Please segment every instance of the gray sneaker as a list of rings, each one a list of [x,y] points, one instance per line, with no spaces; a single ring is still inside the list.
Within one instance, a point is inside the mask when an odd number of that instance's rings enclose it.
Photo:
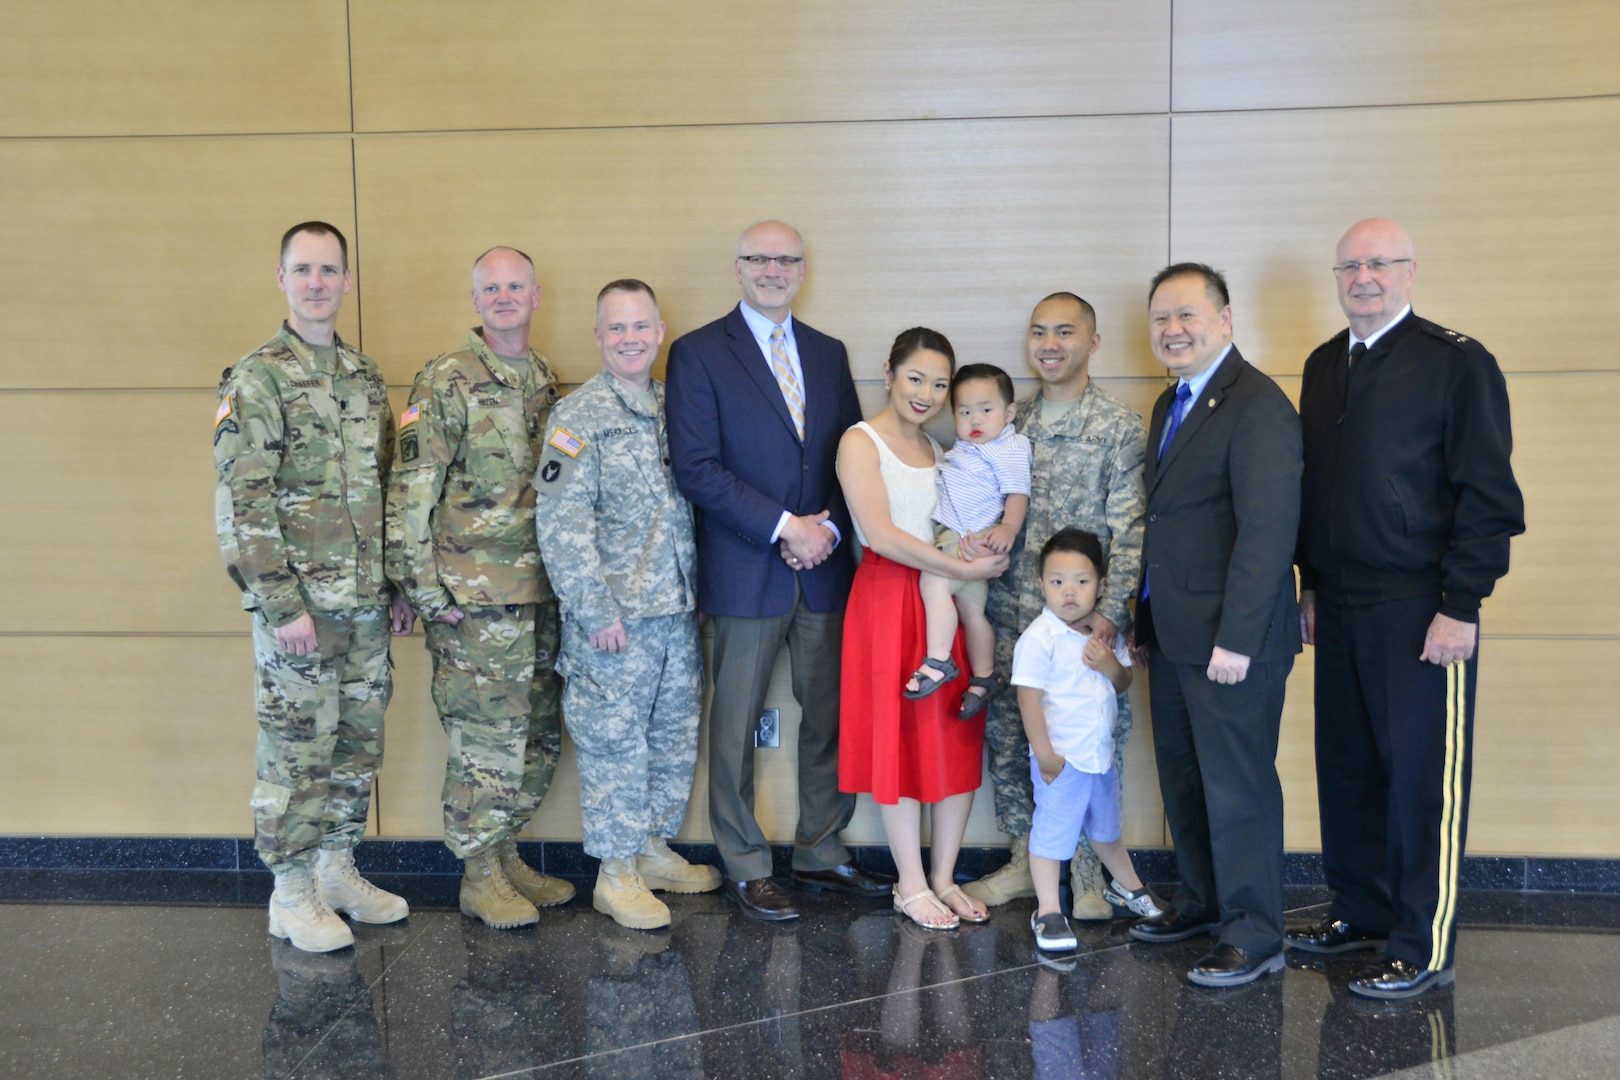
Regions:
[[[1030,924],[1035,937],[1035,942],[1038,949],[1044,952],[1056,952],[1076,949],[1078,945],[1077,939],[1064,916],[1059,911],[1043,916],[1031,915]]]
[[[1134,891],[1127,890],[1116,881],[1110,881],[1104,893],[1105,900],[1117,907],[1122,908],[1136,915],[1147,918],[1154,917],[1162,913],[1162,909],[1147,886]]]

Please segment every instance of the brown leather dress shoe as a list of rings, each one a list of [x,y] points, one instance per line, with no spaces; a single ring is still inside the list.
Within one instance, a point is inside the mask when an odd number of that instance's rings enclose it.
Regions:
[[[784,890],[772,878],[767,877],[746,881],[726,880],[722,887],[722,893],[726,900],[738,905],[745,915],[764,921],[784,921],[800,918],[800,913]]]
[[[843,864],[828,869],[815,871],[793,870],[790,881],[794,886],[810,891],[831,891],[859,897],[874,898],[888,897],[897,879],[891,875],[868,870],[851,860]]]

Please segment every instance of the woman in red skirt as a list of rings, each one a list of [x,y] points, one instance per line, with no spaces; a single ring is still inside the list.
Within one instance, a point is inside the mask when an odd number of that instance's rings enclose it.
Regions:
[[[838,451],[838,472],[862,551],[846,612],[843,640],[839,761],[840,790],[871,793],[878,804],[887,840],[899,873],[893,907],[927,929],[949,929],[962,920],[985,922],[988,910],[954,885],[954,868],[976,790],[981,783],[984,712],[967,721],[958,719],[966,668],[959,631],[951,655],[957,672],[938,691],[916,701],[901,695],[918,657],[926,654],[925,613],[918,588],[921,569],[961,580],[991,579],[1007,568],[1006,556],[988,555],[965,562],[935,548],[933,512],[940,448],[922,426],[948,405],[955,353],[943,335],[919,326],[897,337],[884,371],[889,393],[882,411],[843,434]],[[930,871],[924,875],[920,835],[921,804],[931,805]]]

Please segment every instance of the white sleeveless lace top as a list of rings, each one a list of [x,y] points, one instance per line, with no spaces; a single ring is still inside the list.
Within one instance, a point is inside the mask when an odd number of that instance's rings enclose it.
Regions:
[[[913,467],[900,460],[877,431],[862,420],[856,424],[875,444],[879,455],[880,471],[887,492],[891,519],[897,527],[928,544],[934,543],[935,527],[932,517],[937,498],[937,472],[942,453],[940,446],[929,436],[929,440],[936,462],[933,466]],[[857,521],[855,527],[857,540],[863,547],[868,544]]]

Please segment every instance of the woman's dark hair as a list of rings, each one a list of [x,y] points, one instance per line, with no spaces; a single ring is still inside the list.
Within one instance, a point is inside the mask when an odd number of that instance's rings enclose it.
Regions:
[[[953,374],[956,362],[954,351],[948,340],[941,333],[925,327],[914,327],[899,333],[891,349],[888,365],[891,372],[895,371],[901,363],[918,351],[927,350],[939,353],[947,358]]]

